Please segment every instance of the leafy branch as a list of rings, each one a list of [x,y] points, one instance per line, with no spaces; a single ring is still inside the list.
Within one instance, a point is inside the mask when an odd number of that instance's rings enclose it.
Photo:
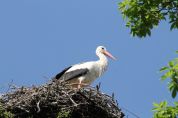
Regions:
[[[160,71],[160,72],[164,72],[165,73],[161,76],[161,80],[163,81],[167,79],[171,79],[170,80],[168,84],[168,87],[171,93],[173,99],[174,98],[175,98],[178,92],[178,58],[176,58],[174,59],[170,61],[169,61],[168,65],[161,68]],[[153,109],[154,113],[154,118],[177,118],[178,116],[178,102],[176,102],[175,101],[174,106],[168,106],[168,103],[165,101],[158,103],[153,103],[154,107]],[[178,53],[178,51],[175,52]]]
[[[130,32],[133,36],[144,37],[152,35],[151,34],[151,29],[152,31],[153,27],[158,26],[159,22],[162,20],[170,19],[169,20],[170,25],[171,23],[170,29],[177,29],[178,27],[178,1],[176,0],[125,0],[119,3],[119,11],[120,9],[123,16],[124,20],[125,18],[127,22],[126,25],[126,27],[130,28],[131,31]]]
[[[178,90],[178,58],[175,58],[175,59],[169,62],[168,65],[169,66],[162,67],[160,70],[161,72],[166,71],[161,77],[161,80],[164,80],[170,78],[170,82],[168,83],[168,87],[172,94],[172,97],[175,98],[177,94]]]
[[[11,112],[7,112],[3,107],[0,101],[0,118],[13,118],[14,116]]]
[[[154,118],[177,118],[178,112],[178,102],[175,102],[174,105],[176,106],[168,106],[166,101],[164,101],[158,104],[156,103],[152,104],[154,105],[153,111],[156,112],[154,114]]]

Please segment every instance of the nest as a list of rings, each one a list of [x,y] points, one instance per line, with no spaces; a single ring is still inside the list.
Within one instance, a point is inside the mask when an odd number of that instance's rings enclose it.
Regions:
[[[16,118],[25,118],[29,117],[36,118],[49,118],[47,117],[54,118],[108,118],[123,118],[124,116],[117,104],[117,102],[111,97],[106,94],[100,92],[98,86],[95,88],[90,87],[81,89],[79,90],[74,90],[68,87],[63,83],[57,82],[51,82],[44,85],[37,87],[33,86],[28,88],[29,87],[23,87],[17,88],[14,90],[2,96],[1,95],[0,101],[3,107],[6,111],[10,112],[15,115],[13,116]]]

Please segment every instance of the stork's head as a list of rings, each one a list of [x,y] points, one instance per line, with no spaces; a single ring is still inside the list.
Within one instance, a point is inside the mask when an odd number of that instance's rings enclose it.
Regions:
[[[114,60],[115,60],[117,59],[113,56],[111,56],[113,55],[109,53],[104,46],[98,46],[96,50],[96,55],[100,56],[98,55],[103,54],[104,54],[104,55],[109,57]]]

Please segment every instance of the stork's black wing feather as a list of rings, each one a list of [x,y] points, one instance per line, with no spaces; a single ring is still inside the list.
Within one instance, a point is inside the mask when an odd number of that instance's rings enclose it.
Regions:
[[[77,69],[66,73],[62,75],[60,79],[65,80],[63,81],[68,81],[75,78],[82,76],[88,73],[90,71],[86,68],[84,69]]]
[[[72,66],[66,68],[65,69],[56,75],[53,79],[54,80],[61,80],[68,81],[74,78],[76,78],[84,75],[88,73],[90,71],[86,68],[82,69],[77,69],[66,73],[66,71],[70,69]]]
[[[62,77],[64,73],[72,67],[72,66],[65,68],[64,70],[57,74],[54,78],[56,79],[60,79],[61,77],[61,75]]]

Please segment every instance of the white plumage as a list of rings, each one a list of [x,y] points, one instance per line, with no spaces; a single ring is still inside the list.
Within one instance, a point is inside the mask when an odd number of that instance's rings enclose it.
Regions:
[[[106,71],[108,64],[108,60],[106,56],[107,56],[115,60],[115,57],[114,57],[108,52],[104,46],[98,46],[96,50],[96,54],[99,58],[99,60],[95,61],[93,61],[77,64],[69,67],[65,69],[61,72],[55,76],[55,79],[65,81],[70,83],[73,88],[79,88],[84,87],[90,85],[93,81],[99,77]]]

